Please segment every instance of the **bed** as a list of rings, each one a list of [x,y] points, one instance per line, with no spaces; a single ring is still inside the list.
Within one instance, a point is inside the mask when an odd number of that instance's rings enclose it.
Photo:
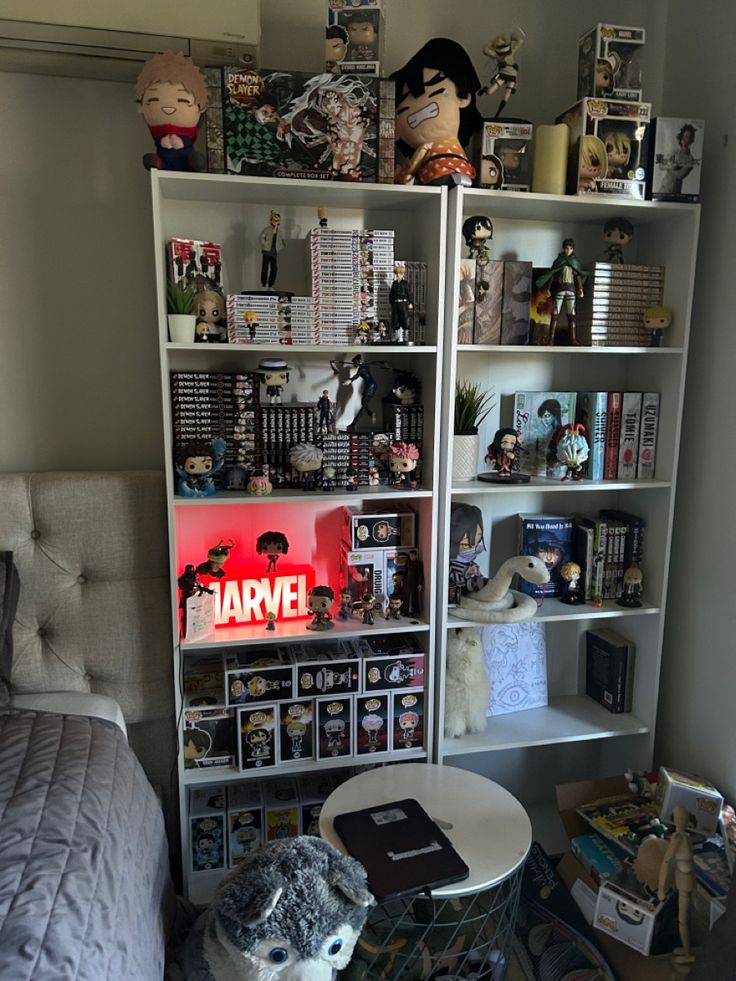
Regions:
[[[21,981],[159,981],[163,977],[165,944],[173,907],[164,812],[171,811],[174,732],[170,617],[163,476],[152,472],[80,473],[0,474],[0,675],[10,686],[0,694],[0,977]],[[16,597],[14,569],[21,584]]]

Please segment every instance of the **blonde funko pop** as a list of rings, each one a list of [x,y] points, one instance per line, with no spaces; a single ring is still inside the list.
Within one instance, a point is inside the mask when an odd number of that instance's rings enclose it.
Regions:
[[[632,142],[628,133],[621,131],[612,131],[604,135],[604,142],[607,161],[607,177],[612,178],[626,178],[628,170],[632,147]]]
[[[601,139],[593,135],[583,135],[580,139],[578,181],[577,193],[597,192],[597,180],[607,177],[608,163],[605,145]]]

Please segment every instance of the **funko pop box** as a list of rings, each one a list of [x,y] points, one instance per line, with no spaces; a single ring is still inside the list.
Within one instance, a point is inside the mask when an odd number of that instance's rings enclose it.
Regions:
[[[700,199],[700,173],[704,142],[704,121],[699,119],[657,116],[653,119],[649,139],[649,167],[650,179],[647,186],[647,197],[653,200],[698,203]]]
[[[643,94],[641,76],[641,55],[646,39],[645,28],[620,26],[609,24],[598,24],[578,38],[579,51],[577,98],[600,97],[640,103]]]
[[[379,76],[383,50],[384,28],[384,0],[328,0],[325,56],[326,70],[335,73],[357,73],[363,75]]]
[[[470,158],[477,175],[474,181],[476,187],[509,191],[529,191],[531,187],[533,126],[529,121],[516,121],[484,120],[482,127],[471,139]]]
[[[581,194],[593,192],[613,194],[644,200],[647,178],[648,141],[651,110],[650,103],[617,101],[600,98],[585,98],[557,117],[556,123],[565,123],[570,131],[570,146],[568,159],[567,194]]]

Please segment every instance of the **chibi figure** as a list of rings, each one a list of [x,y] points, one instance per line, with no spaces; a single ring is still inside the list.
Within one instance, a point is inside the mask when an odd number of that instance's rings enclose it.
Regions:
[[[684,124],[677,134],[678,147],[670,155],[656,154],[655,161],[657,166],[658,186],[653,189],[659,194],[676,195],[682,194],[682,186],[684,181],[700,161],[693,157],[690,149],[696,137],[696,131],[694,126],[690,124]]]
[[[375,713],[369,713],[362,718],[361,725],[368,737],[368,741],[371,753],[376,751],[378,733],[383,727],[384,723],[383,719]]]
[[[291,447],[289,453],[290,466],[301,476],[301,486],[303,491],[314,491],[316,487],[317,473],[322,466],[323,456],[323,451],[311,443],[298,443]]]
[[[320,228],[328,228],[328,212],[327,208],[323,207],[319,207],[317,212],[318,216],[318,222]]]
[[[454,502],[451,509],[450,538],[450,602],[457,603],[461,594],[475,592],[481,589],[485,582],[480,569],[475,560],[482,553],[486,550],[484,542],[482,513],[477,506]]]
[[[257,336],[258,328],[258,314],[254,311],[245,311],[242,316],[242,318],[247,327],[250,340],[255,341]]]
[[[626,177],[632,148],[631,138],[628,133],[616,130],[602,134],[607,158],[606,177],[611,178],[622,179]]]
[[[419,717],[417,713],[413,711],[406,711],[399,715],[398,723],[401,730],[403,743],[406,748],[412,748],[413,741],[415,737],[415,733],[419,723]]]
[[[633,565],[625,570],[623,578],[622,595],[617,601],[617,604],[623,607],[634,608],[638,608],[642,606],[641,598],[643,578],[641,570],[638,566]]]
[[[327,738],[327,746],[333,756],[339,755],[343,748],[343,740],[345,733],[346,726],[344,721],[340,719],[330,719],[323,726],[325,734]]]
[[[273,610],[266,611],[266,625],[265,629],[268,631],[275,631],[275,626],[276,614]]]
[[[368,417],[371,423],[375,423],[376,418],[370,404],[371,400],[375,395],[377,390],[377,384],[371,370],[375,366],[385,368],[390,367],[383,362],[364,362],[362,354],[356,354],[348,364],[354,369],[354,373],[343,382],[343,386],[351,387],[357,381],[362,381],[363,387],[361,394],[361,405],[359,411],[346,429],[353,430],[356,426],[361,416],[365,413]],[[339,376],[340,366],[346,363],[332,360],[330,365],[334,374]]]
[[[374,625],[374,611],[377,604],[377,597],[371,592],[364,592],[359,603],[359,608],[362,612],[363,625]]]
[[[288,553],[289,547],[289,543],[287,537],[282,532],[274,531],[268,531],[258,536],[256,540],[256,550],[257,554],[266,554],[268,558],[268,565],[265,573],[277,572],[277,563],[280,556]]]
[[[395,404],[406,406],[418,405],[421,393],[421,382],[418,377],[411,372],[407,371],[401,371],[396,373],[392,389],[392,397],[391,401]]]
[[[664,330],[672,325],[673,314],[671,309],[666,307],[650,307],[645,310],[643,323],[644,327],[650,334],[650,347],[660,347]]]
[[[290,367],[283,358],[261,358],[257,370],[261,383],[265,385],[270,404],[281,404],[283,391],[290,378]]]
[[[573,239],[567,237],[562,244],[562,250],[558,255],[549,271],[538,278],[535,283],[537,287],[548,285],[554,304],[550,322],[549,345],[553,344],[561,310],[564,304],[570,337],[569,341],[572,346],[579,346],[576,337],[576,301],[584,297],[583,285],[589,274],[583,270],[575,252],[575,244]]]
[[[595,85],[595,95],[606,97],[612,93],[615,85],[616,77],[621,67],[622,63],[620,56],[615,52],[611,52],[607,59],[599,58],[596,62]]]
[[[269,496],[272,492],[273,486],[268,476],[259,468],[251,476],[246,487],[248,494],[254,496]]]
[[[240,491],[246,490],[248,477],[248,473],[245,467],[238,464],[231,465],[224,470],[225,490]]]
[[[328,465],[323,465],[322,476],[322,488],[323,492],[334,492],[336,485],[336,469],[334,465]]]
[[[466,219],[462,227],[462,232],[466,245],[469,250],[469,258],[477,259],[481,263],[488,262],[490,255],[487,244],[493,239],[493,226],[491,221],[487,216],[475,215]]]
[[[206,870],[218,867],[221,863],[218,844],[212,834],[201,834],[197,839],[194,851],[194,859],[196,866],[199,870]]]
[[[512,428],[504,428],[496,431],[493,441],[487,448],[485,463],[492,463],[492,472],[501,478],[509,478],[512,473],[512,468],[515,462],[518,449],[519,440],[517,431]]]
[[[407,489],[415,489],[417,485],[415,477],[415,472],[419,459],[419,451],[413,443],[399,442],[390,444],[389,451],[389,468],[392,475],[392,482],[395,486]]]
[[[515,53],[522,45],[526,37],[525,32],[518,27],[507,37],[499,35],[483,49],[483,54],[496,61],[496,71],[487,84],[478,91],[477,95],[490,95],[499,90],[502,91],[502,98],[494,118],[499,118],[509,100],[516,90],[519,67],[514,60]]]
[[[136,94],[138,109],[148,126],[156,146],[156,152],[143,155],[143,165],[147,170],[203,171],[207,168],[204,156],[194,150],[198,123],[208,104],[208,92],[206,78],[188,56],[168,50],[153,55],[144,65],[137,79]]]
[[[355,343],[362,345],[368,344],[370,330],[370,326],[367,321],[362,321],[355,327]]]
[[[580,584],[580,580],[582,572],[580,565],[571,561],[563,564],[560,569],[560,577],[564,584],[560,601],[568,605],[580,605],[585,603],[585,598]]]
[[[195,313],[196,317],[195,330],[195,342],[202,343],[219,343],[227,341],[226,316],[225,298],[219,293],[208,289],[198,291],[195,297]]]
[[[597,192],[597,180],[607,177],[608,162],[605,145],[599,137],[589,134],[581,137],[580,142],[578,180],[577,193]]]
[[[344,477],[345,482],[344,485],[346,491],[354,492],[357,491],[359,478],[358,473],[355,467],[351,465],[345,468]]]
[[[209,549],[207,555],[207,561],[199,564],[196,570],[198,574],[207,575],[216,578],[223,578],[226,574],[223,568],[225,562],[228,557],[230,552],[235,546],[235,542],[231,540],[227,543],[220,540],[217,545]]]
[[[395,343],[403,343],[408,340],[414,306],[411,292],[405,278],[406,274],[406,267],[401,263],[394,263],[394,278],[389,293],[389,300],[391,307],[391,340]]]
[[[347,621],[351,619],[353,606],[353,597],[349,589],[343,589],[340,593],[340,605],[337,618],[342,621]]]
[[[340,64],[346,57],[348,49],[348,32],[346,28],[338,24],[334,24],[326,27],[325,42],[325,70],[331,74],[340,75]]]
[[[294,759],[299,759],[302,754],[302,742],[307,733],[307,726],[305,722],[297,719],[293,719],[286,725],[286,734],[291,738],[292,746],[292,755]]]
[[[634,236],[634,229],[632,225],[627,219],[620,217],[615,217],[608,220],[604,225],[603,231],[607,246],[605,253],[601,256],[601,260],[613,264],[624,264],[623,248],[631,242]]]
[[[284,249],[286,244],[281,228],[281,214],[276,211],[271,211],[269,225],[264,228],[260,234],[259,241],[262,256],[261,277],[261,287],[270,289],[274,286],[278,271],[278,253]]]
[[[330,586],[313,586],[308,593],[308,613],[314,617],[311,623],[307,625],[307,629],[314,630],[324,630],[329,629],[333,626],[332,622],[333,618],[330,611],[334,601],[334,592]]]
[[[494,148],[501,162],[503,169],[504,184],[513,183],[521,171],[528,145],[526,142],[514,141],[506,141],[502,143],[497,141]]]
[[[377,22],[377,12],[356,11],[341,18],[347,29],[349,44],[348,60],[360,62],[373,61],[377,59],[377,43],[378,39]]]
[[[196,768],[200,760],[206,757],[211,749],[212,741],[210,734],[206,731],[195,728],[186,728],[182,736],[183,746],[183,755],[185,768]]]
[[[245,736],[250,748],[250,758],[256,760],[261,760],[267,758],[271,755],[271,749],[270,745],[271,737],[271,733],[265,729],[259,728],[251,731]]]
[[[320,433],[329,433],[333,431],[332,420],[332,412],[333,406],[329,396],[329,392],[326,388],[322,393],[316,404],[319,415],[318,428]]]
[[[198,441],[188,443],[178,449],[175,461],[175,468],[179,478],[177,489],[178,494],[185,497],[201,497],[214,495],[217,489],[213,478],[222,468],[224,464],[226,445],[224,439],[216,438],[210,442]]]
[[[274,828],[274,839],[282,839],[292,837],[291,826],[291,816],[289,812],[282,812],[276,815],[276,824]]]
[[[480,170],[478,182],[478,186],[488,189],[496,189],[500,188],[504,181],[504,171],[503,164],[500,157],[494,154],[487,154],[481,157],[480,164]]]
[[[248,678],[246,687],[251,698],[262,698],[268,691],[272,690],[279,691],[281,687],[280,682],[267,679],[257,675],[253,675]]]
[[[475,95],[480,85],[477,74],[467,53],[457,42],[444,38],[436,38],[427,42],[404,67],[389,76],[396,81],[396,128],[397,146],[409,161],[397,170],[394,181],[401,184],[418,183],[470,186],[476,174],[463,149],[474,132],[481,128],[482,119],[475,103]]]
[[[385,620],[401,620],[401,611],[403,603],[403,600],[400,594],[392,593],[389,598],[387,607],[385,613]]]
[[[567,424],[561,428],[556,437],[556,449],[557,460],[566,468],[562,480],[565,481],[569,479],[576,481],[583,479],[580,472],[589,455],[589,447],[587,430],[581,423]]]

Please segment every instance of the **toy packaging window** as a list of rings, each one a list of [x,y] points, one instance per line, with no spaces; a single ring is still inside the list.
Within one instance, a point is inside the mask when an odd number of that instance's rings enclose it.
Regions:
[[[363,75],[379,76],[383,50],[384,20],[383,0],[328,0],[325,46],[325,70],[334,74],[357,73]]]
[[[390,697],[388,693],[377,695],[364,696],[356,698],[356,755],[377,755],[390,752]]]
[[[474,135],[471,143],[470,158],[477,172],[473,185],[481,188],[520,191],[529,191],[531,187],[533,126],[527,122],[503,122],[492,120],[485,120],[482,129]]]
[[[642,98],[641,55],[646,39],[645,28],[619,26],[608,24],[599,24],[579,38],[578,90],[577,95],[578,99],[586,97],[600,97],[633,102],[639,102]]]
[[[264,705],[257,708],[237,709],[239,769],[243,770],[262,769],[276,766],[276,705]]]
[[[648,197],[653,200],[698,203],[700,199],[700,178],[704,141],[704,121],[697,119],[659,116],[653,120],[649,138],[650,158],[650,179],[648,187]]]
[[[354,729],[353,725],[354,707],[352,696],[345,696],[338,698],[317,699],[318,741],[317,755],[319,760],[326,760],[353,755],[353,743]]]
[[[394,752],[416,749],[422,749],[424,744],[424,690],[418,690],[393,692],[391,698],[393,727],[392,728],[392,748]]]

